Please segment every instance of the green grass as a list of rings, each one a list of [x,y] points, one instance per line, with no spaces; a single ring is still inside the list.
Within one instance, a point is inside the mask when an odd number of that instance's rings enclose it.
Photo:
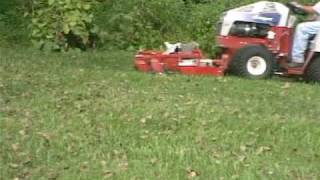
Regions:
[[[307,84],[300,82],[287,82],[278,78],[272,80],[260,81],[247,80],[234,77],[215,78],[211,77],[190,77],[171,74],[162,76],[136,72],[132,67],[133,53],[120,51],[77,54],[46,54],[29,50],[18,50],[0,49],[0,179],[123,179],[186,179],[196,173],[195,179],[320,179],[320,86]]]

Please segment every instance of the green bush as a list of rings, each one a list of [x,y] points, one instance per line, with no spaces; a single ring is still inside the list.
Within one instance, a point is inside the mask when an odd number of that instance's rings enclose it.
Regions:
[[[96,12],[97,17],[96,21],[102,29],[101,36],[104,42],[107,47],[114,47],[124,49],[151,48],[159,48],[165,40],[173,42],[180,41],[197,41],[201,46],[204,51],[210,54],[214,54],[214,43],[215,25],[223,11],[243,5],[255,2],[254,0],[228,0],[224,1],[210,0],[151,0],[147,1],[143,0],[113,0],[102,3]]]
[[[11,46],[19,44],[19,45],[23,44],[24,45],[29,45],[29,40],[28,36],[29,32],[27,28],[28,23],[23,16],[24,9],[24,5],[21,0],[12,0],[10,1],[0,1],[0,40],[1,46]]]
[[[107,47],[115,47],[123,49],[146,48],[158,48],[165,41],[169,41],[174,42],[179,41],[183,42],[190,41],[197,41],[203,50],[210,53],[214,52],[214,41],[213,43],[214,29],[215,25],[221,13],[226,9],[230,7],[231,1],[221,1],[217,2],[213,1],[169,0],[151,0],[147,1],[141,0],[133,0],[129,1],[123,0],[114,0],[103,4],[97,11],[97,22],[101,27],[102,31],[101,35],[104,40]],[[246,3],[242,1],[237,1],[244,5]]]
[[[86,45],[90,43],[90,34],[96,33],[96,29],[93,23],[93,19],[92,8],[94,4],[94,1],[89,2],[84,0],[40,0],[38,1],[34,1],[34,9],[32,13],[32,36],[34,44],[38,44],[38,46],[42,48],[47,47],[50,49],[55,49],[59,50],[65,48],[72,47],[84,49],[86,48]]]
[[[182,1],[170,0],[152,0],[148,1],[140,0],[134,0],[130,1],[122,0],[118,0],[111,3],[104,4],[98,9],[97,14],[98,18],[97,20],[102,30],[102,37],[108,46],[114,46],[118,48],[150,48],[160,44],[165,39],[177,40],[183,37],[183,21],[185,20],[184,5]]]
[[[215,47],[214,41],[215,25],[223,11],[251,3],[257,1],[251,0],[153,0],[96,0],[92,1],[86,0],[13,0],[9,1],[0,1],[0,43],[17,44],[25,43],[30,41],[29,37],[33,37],[34,42],[42,47],[45,43],[49,47],[63,48],[65,44],[78,47],[90,43],[90,35],[97,33],[97,29],[94,25],[100,26],[100,45],[110,49],[123,49],[160,48],[164,41],[175,42],[179,41],[181,42],[194,41],[198,42],[203,50],[209,54],[213,54]],[[24,12],[29,12],[30,16],[23,18]],[[312,0],[305,0],[304,3],[312,3]],[[76,35],[72,38],[66,38],[71,34]],[[282,3],[287,1],[281,0]]]

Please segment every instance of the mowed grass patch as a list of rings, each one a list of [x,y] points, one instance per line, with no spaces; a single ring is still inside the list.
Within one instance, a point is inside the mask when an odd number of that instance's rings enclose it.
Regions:
[[[279,79],[260,81],[247,80],[235,77],[191,77],[174,74],[168,75],[143,74],[135,71],[132,66],[133,53],[123,51],[56,54],[47,54],[29,50],[18,50],[0,49],[0,172],[0,179],[24,178],[29,179],[182,179],[190,178],[207,179],[320,179],[320,117],[320,86],[307,84],[300,82],[289,82]]]

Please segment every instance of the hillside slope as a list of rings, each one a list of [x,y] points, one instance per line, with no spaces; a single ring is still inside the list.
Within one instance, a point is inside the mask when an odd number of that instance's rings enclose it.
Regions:
[[[288,82],[278,79],[263,81],[246,80],[233,77],[216,78],[212,77],[190,77],[171,74],[162,76],[136,72],[132,67],[132,53],[120,51],[112,52],[53,54],[46,54],[30,51],[0,49],[0,169],[0,179],[26,178],[31,179],[99,179],[103,178],[118,179],[185,179],[193,176],[204,179],[318,179],[320,175],[320,140],[320,117],[320,86],[305,84],[301,82]]]

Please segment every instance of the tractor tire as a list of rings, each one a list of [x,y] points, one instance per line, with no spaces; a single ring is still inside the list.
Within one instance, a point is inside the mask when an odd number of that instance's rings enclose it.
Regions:
[[[229,70],[232,74],[246,78],[251,79],[264,79],[271,78],[273,73],[273,70],[274,58],[271,52],[262,46],[257,45],[253,45],[251,46],[247,46],[243,47],[237,51],[231,60],[230,64],[229,65]]]
[[[312,59],[312,60],[308,66],[305,73],[305,80],[308,82],[316,82],[320,83],[320,57],[319,55]]]

